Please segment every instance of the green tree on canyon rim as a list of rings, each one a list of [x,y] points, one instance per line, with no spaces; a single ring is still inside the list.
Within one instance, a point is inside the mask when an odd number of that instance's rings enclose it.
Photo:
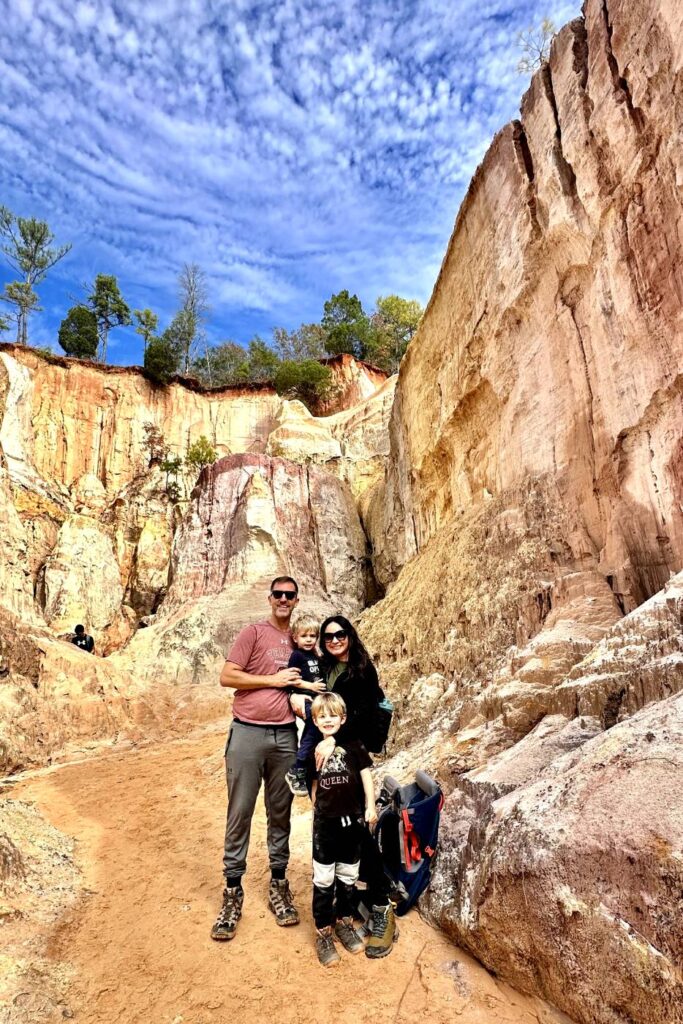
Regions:
[[[415,300],[408,300],[396,295],[380,296],[376,301],[376,309],[370,314],[366,313],[358,296],[344,290],[329,299],[325,304],[321,325],[324,335],[324,349],[331,355],[346,353],[374,364],[389,373],[396,372],[406,348],[417,328],[423,313],[422,305]]]
[[[28,339],[28,320],[31,313],[39,309],[38,297],[34,289],[44,280],[48,273],[71,249],[71,243],[54,247],[55,238],[47,223],[34,218],[16,217],[6,206],[0,206],[0,248],[10,266],[20,275],[20,279],[6,285],[0,299],[15,309],[13,317],[17,325],[17,343],[25,345]]]
[[[3,291],[0,295],[0,300],[8,304],[12,308],[6,318],[7,322],[13,322],[17,324],[17,343],[26,344],[20,341],[23,331],[27,329],[28,319],[31,313],[40,310],[38,296],[26,282],[14,281],[5,285]]]
[[[79,358],[93,359],[97,356],[98,340],[97,318],[92,309],[81,304],[71,307],[59,328],[58,337],[59,344],[67,355]]]
[[[101,362],[106,362],[108,338],[110,332],[114,327],[131,325],[132,321],[130,309],[120,292],[115,275],[98,274],[88,297],[87,302],[96,317],[99,341],[99,358]]]
[[[156,335],[158,327],[158,316],[148,308],[142,310],[138,309],[133,310],[133,315],[136,322],[135,332],[143,338],[143,360],[149,343]]]
[[[181,356],[181,349],[179,345],[177,334],[179,329],[177,324],[172,323],[161,336],[152,338],[147,345],[144,356],[144,368],[147,374],[155,384],[167,385],[173,376],[178,372]]]
[[[191,368],[203,384],[210,386],[222,386],[247,381],[249,374],[249,370],[246,351],[243,347],[232,341],[226,341],[217,345],[207,346],[203,355],[196,358],[193,362]]]
[[[325,301],[321,326],[324,332],[324,348],[331,355],[349,354],[360,360],[366,359],[372,342],[373,329],[370,319],[365,312],[357,295],[352,295],[345,289]]]

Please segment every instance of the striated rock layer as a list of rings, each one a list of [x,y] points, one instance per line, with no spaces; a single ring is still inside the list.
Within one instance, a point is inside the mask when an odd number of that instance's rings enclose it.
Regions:
[[[463,202],[431,301],[403,362],[391,421],[392,459],[372,538],[384,582],[389,582],[405,560],[423,548],[453,516],[485,499],[548,478],[567,511],[566,556],[573,566],[597,566],[627,611],[658,590],[683,563],[682,483],[683,222],[680,187],[683,174],[683,35],[681,6],[672,0],[587,0],[584,17],[566,26],[554,40],[549,64],[535,76],[522,104],[521,117],[496,136]]]

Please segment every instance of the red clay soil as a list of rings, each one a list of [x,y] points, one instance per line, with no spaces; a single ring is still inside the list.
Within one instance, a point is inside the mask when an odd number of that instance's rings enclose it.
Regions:
[[[298,927],[280,930],[266,905],[268,874],[265,847],[265,815],[260,802],[254,823],[243,920],[232,943],[212,943],[208,934],[220,904],[225,795],[221,736],[214,734],[105,756],[35,774],[12,787],[12,797],[34,802],[54,826],[76,839],[76,857],[84,877],[84,894],[47,936],[47,959],[54,976],[61,979],[60,1016],[87,1024],[207,1024],[276,1022],[280,1024],[387,1022],[402,1024],[427,1019],[433,1024],[557,1024],[567,1018],[502,984],[412,912],[401,923],[401,936],[391,955],[378,963],[344,954],[337,968],[324,970],[315,958],[310,910],[310,810],[307,800],[296,800],[293,820],[291,882],[303,919]],[[23,1021],[18,1006],[10,1020]]]

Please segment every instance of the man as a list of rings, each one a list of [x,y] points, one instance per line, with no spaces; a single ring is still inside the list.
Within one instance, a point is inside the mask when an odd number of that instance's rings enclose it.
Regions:
[[[75,634],[71,641],[73,644],[89,653],[94,653],[94,641],[91,635],[86,634],[84,626],[81,624],[75,625]]]
[[[286,877],[289,855],[290,818],[292,797],[285,776],[296,756],[297,736],[294,716],[290,706],[288,689],[300,679],[300,669],[286,667],[294,646],[289,631],[290,618],[298,602],[298,585],[292,577],[282,575],[272,581],[268,598],[270,609],[269,618],[244,628],[233,643],[220,678],[221,685],[235,689],[233,717],[225,752],[228,804],[224,851],[225,888],[222,907],[210,934],[213,939],[223,941],[232,939],[242,912],[243,898],[242,877],[245,872],[252,817],[260,785],[264,781],[267,818],[267,842],[271,873],[268,904],[279,926],[297,925],[299,918]]]

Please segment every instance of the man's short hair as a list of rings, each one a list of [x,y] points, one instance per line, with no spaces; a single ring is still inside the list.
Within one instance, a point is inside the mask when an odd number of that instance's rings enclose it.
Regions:
[[[341,696],[333,692],[329,692],[318,695],[313,701],[311,707],[311,713],[313,720],[319,717],[326,713],[343,717],[346,715],[346,704]]]
[[[290,631],[293,637],[298,636],[305,632],[314,632],[317,636],[319,633],[319,624],[316,618],[307,613],[300,613],[294,620],[290,626]]]
[[[75,633],[79,634],[80,633],[85,632],[84,626],[81,624],[79,624],[75,626]]]
[[[270,587],[271,591],[277,584],[286,583],[291,583],[294,587],[297,594],[299,589],[296,580],[289,576],[279,576],[272,581]]]

